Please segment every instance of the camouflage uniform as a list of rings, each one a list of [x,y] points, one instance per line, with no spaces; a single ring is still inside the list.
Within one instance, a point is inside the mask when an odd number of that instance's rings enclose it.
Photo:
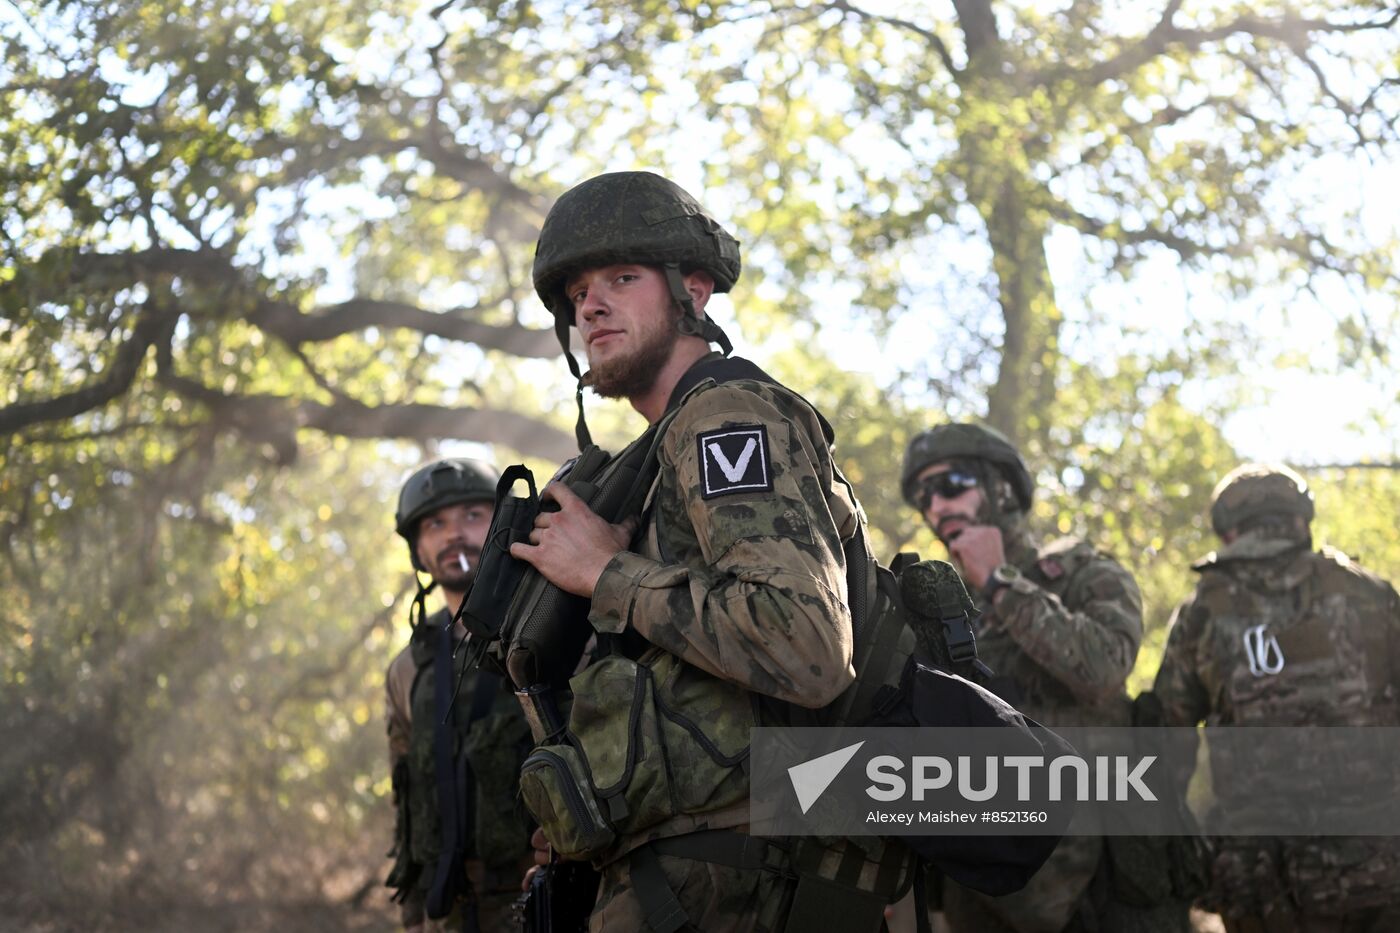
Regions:
[[[748,729],[761,722],[817,724],[817,711],[854,682],[852,625],[843,545],[861,529],[860,509],[832,462],[829,427],[807,403],[740,359],[717,364],[712,353],[670,388],[667,423],[657,446],[657,470],[632,547],[615,555],[594,586],[589,619],[607,649],[574,679],[569,734],[589,763],[592,794],[606,803],[620,839],[572,846],[601,866],[603,877],[590,928],[627,930],[679,924],[678,911],[655,913],[649,907],[667,889],[685,917],[685,930],[777,930],[791,914],[792,884],[769,863],[777,848],[748,841]],[[642,171],[597,176],[569,190],[550,210],[537,244],[533,275],[537,293],[552,313],[570,371],[580,373],[568,346],[576,309],[563,288],[572,275],[621,263],[649,265],[662,273],[678,313],[677,332],[731,350],[728,338],[694,303],[683,278],[692,269],[709,274],[716,293],[729,292],[741,272],[739,243],[687,193],[664,178]],[[599,821],[566,813],[559,798],[527,761],[521,790],[545,827],[563,835]],[[801,868],[824,877],[844,851],[861,894],[872,890],[879,865],[860,856],[866,846],[807,847]],[[845,894],[803,901],[848,912],[852,924],[880,925],[879,904]],[[749,856],[724,859],[713,848],[738,843],[744,853],[765,852],[762,869]],[[580,377],[580,443],[586,441]]]
[[[972,595],[982,614],[977,623],[977,655],[996,674],[989,686],[1028,716],[1050,727],[1129,726],[1133,717],[1124,684],[1134,664],[1142,635],[1142,598],[1132,575],[1119,563],[1080,539],[1065,537],[1040,545],[1028,530],[1025,516],[1033,493],[1033,481],[1015,449],[1000,433],[978,425],[947,424],[918,435],[908,447],[902,479],[905,498],[914,505],[917,476],[935,463],[959,464],[980,476],[984,505],[976,520],[1000,528],[1006,564],[1018,571],[989,600],[985,592]],[[957,933],[1054,933],[1062,930],[1167,931],[1187,928],[1186,902],[1177,898],[1153,905],[1150,898],[1136,899],[1137,891],[1153,887],[1133,876],[1157,869],[1147,865],[1128,841],[1089,834],[1077,823],[1025,889],[1009,896],[990,898],[945,880],[942,909],[949,924]]]
[[[438,714],[435,697],[434,664],[438,637],[452,616],[443,608],[415,627],[411,642],[391,662],[385,682],[391,771],[396,773],[396,794],[401,796],[399,846],[406,849],[400,860],[416,872],[401,902],[401,920],[406,928],[422,923],[427,931],[463,929],[465,902],[459,904],[447,917],[436,920],[425,917],[425,894],[433,879],[442,844],[434,745]],[[528,726],[509,687],[502,682],[488,712],[476,721],[459,727],[458,745],[471,765],[474,791],[472,829],[465,869],[482,932],[515,930],[510,910],[519,892],[520,880],[530,864],[529,821],[516,802],[519,766],[529,746]],[[456,708],[457,717],[466,720],[477,689],[478,672],[470,669],[463,675]],[[453,675],[455,683],[466,653],[459,652]]]
[[[982,613],[977,630],[979,657],[997,674],[992,687],[1030,717],[1051,727],[1129,726],[1131,709],[1123,686],[1135,660],[1141,637],[1141,596],[1132,575],[1116,561],[1077,538],[1061,538],[1039,548],[1020,518],[1003,525],[1007,562],[1021,572],[989,605],[979,593],[974,596]],[[1104,858],[1104,838],[1091,835],[1067,835],[1024,890],[1002,898],[989,898],[947,882],[943,909],[954,931],[1055,931],[1085,927],[1112,930],[1128,929],[1127,908],[1089,890]],[[1132,929],[1155,928],[1136,922]]]
[[[1307,534],[1276,536],[1265,531],[1243,534],[1192,566],[1201,575],[1194,595],[1175,611],[1155,688],[1170,725],[1360,726],[1397,724],[1397,677],[1400,673],[1400,598],[1389,584],[1327,547],[1313,552]],[[1388,930],[1400,928],[1400,849],[1392,839],[1333,837],[1287,838],[1232,836],[1223,838],[1212,872],[1211,906],[1223,912],[1228,929],[1242,931],[1300,930]],[[1230,475],[1217,491],[1216,527],[1223,535],[1236,525],[1219,521],[1220,503],[1234,481],[1255,482],[1286,476],[1295,486],[1292,514],[1311,520],[1311,500],[1300,477],[1279,468],[1246,467]],[[1216,805],[1233,818],[1247,819],[1270,801],[1257,795],[1236,793],[1229,762],[1211,759]],[[1289,785],[1283,791],[1327,793],[1308,786],[1309,769],[1283,763],[1269,770],[1271,781]]]
[[[478,673],[470,670],[462,680],[451,727],[441,726],[444,716],[438,700],[437,658],[447,656],[452,648],[442,638],[452,616],[446,608],[425,618],[425,598],[438,581],[426,585],[420,580],[412,615],[415,622],[410,643],[392,660],[386,675],[386,716],[396,812],[394,866],[385,884],[396,889],[403,925],[431,931],[461,929],[474,911],[481,931],[514,930],[509,912],[530,859],[529,820],[516,801],[520,763],[529,747],[529,732],[522,712],[506,684],[482,681],[483,696],[477,697]],[[417,552],[419,525],[424,518],[449,505],[491,502],[500,476],[492,466],[478,461],[448,458],[418,469],[401,488],[395,517],[397,533],[406,541],[414,570],[427,572]],[[428,896],[440,863],[443,833],[435,742],[447,728],[456,728],[449,741],[457,797],[466,810],[461,821],[465,858],[462,870],[468,884],[452,883],[447,888],[454,896],[439,919],[427,918]],[[451,674],[454,685],[465,661],[465,652],[458,652]],[[460,624],[453,634],[454,643],[463,633]]]
[[[842,542],[854,535],[861,516],[846,487],[838,481],[818,416],[804,401],[778,386],[745,381],[718,384],[707,380],[686,395],[661,444],[660,472],[650,495],[638,546],[615,557],[595,587],[590,620],[598,632],[619,633],[629,628],[683,661],[677,694],[703,689],[703,682],[716,676],[758,694],[806,707],[823,706],[852,682],[851,635]],[[783,884],[775,875],[662,857],[663,869],[695,926],[701,929],[767,929],[780,914]],[[705,499],[704,454],[698,438],[730,432],[763,432],[751,456],[765,456],[769,489],[725,491]],[[607,865],[592,928],[638,929],[642,910],[631,890],[626,859]],[[617,857],[648,841],[706,829],[743,828],[749,819],[746,799],[709,813],[673,816],[638,838],[620,840]]]

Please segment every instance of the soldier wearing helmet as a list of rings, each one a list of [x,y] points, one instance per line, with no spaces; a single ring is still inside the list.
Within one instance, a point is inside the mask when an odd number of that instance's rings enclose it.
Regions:
[[[1400,723],[1400,598],[1389,583],[1364,570],[1334,548],[1312,548],[1313,497],[1304,478],[1284,465],[1246,464],[1227,474],[1214,489],[1209,518],[1223,546],[1191,566],[1199,575],[1195,593],[1175,611],[1154,689],[1169,725],[1246,726],[1394,726]],[[1391,838],[1223,836],[1214,859],[1207,905],[1221,913],[1228,931],[1375,931],[1400,929],[1400,846]],[[1268,802],[1239,790],[1250,783],[1231,773],[1228,762],[1211,760],[1216,806],[1229,817],[1247,820]],[[1287,786],[1292,798],[1328,794],[1309,771],[1287,762],[1255,762],[1250,769],[1271,771],[1271,783]]]
[[[498,472],[486,463],[465,459],[444,459],[416,470],[402,486],[395,515],[396,532],[405,539],[415,576],[425,572],[411,610],[411,642],[391,662],[386,677],[386,708],[396,813],[394,866],[386,883],[396,889],[403,925],[409,930],[512,930],[509,914],[521,865],[529,863],[528,822],[515,804],[518,768],[528,744],[528,730],[520,710],[499,676],[467,671],[459,691],[469,702],[447,703],[459,672],[452,658],[453,642],[465,634],[461,625],[449,628],[452,616],[472,585],[493,510]],[[426,598],[440,588],[445,606],[427,616]],[[451,772],[449,781],[439,781],[440,772]]]
[[[653,173],[625,172],[593,177],[563,195],[546,218],[535,256],[534,281],[541,299],[554,313],[566,357],[571,326],[581,337],[590,370],[580,381],[602,396],[625,398],[656,430],[657,476],[641,516],[609,525],[560,483],[545,490],[560,510],[541,514],[529,542],[511,548],[558,587],[592,600],[587,622],[612,647],[574,679],[573,731],[581,748],[627,748],[634,717],[689,724],[660,738],[669,751],[639,760],[628,785],[659,788],[643,813],[617,795],[601,801],[619,838],[596,857],[603,878],[590,921],[591,929],[780,930],[792,907],[792,868],[784,851],[748,834],[747,775],[742,763],[756,706],[797,719],[829,703],[853,681],[851,620],[842,547],[856,535],[862,512],[832,463],[830,426],[810,405],[747,361],[727,358],[728,341],[705,313],[712,294],[728,291],[741,273],[738,243],[684,190]],[[882,905],[844,901],[827,902],[844,928],[879,930]],[[563,796],[548,805],[559,821],[536,809],[554,846],[564,848],[580,824]],[[632,692],[635,682],[655,683],[656,702]]]
[[[904,499],[924,516],[963,576],[981,612],[976,635],[978,655],[996,674],[990,686],[1027,715],[1049,726],[1128,726],[1131,714],[1124,684],[1136,658],[1142,632],[1141,596],[1132,575],[1115,560],[1075,537],[1042,543],[1033,536],[1026,521],[1035,489],[1031,475],[1015,446],[995,429],[971,423],[948,423],[920,433],[908,444],[900,480]],[[989,898],[948,882],[944,891],[944,913],[954,931],[1161,930],[1186,929],[1186,901],[1172,897],[1148,907],[1131,906],[1116,897],[1111,884],[1093,882],[1112,873],[1103,839],[1082,833],[1067,835],[1026,888],[1008,897]]]

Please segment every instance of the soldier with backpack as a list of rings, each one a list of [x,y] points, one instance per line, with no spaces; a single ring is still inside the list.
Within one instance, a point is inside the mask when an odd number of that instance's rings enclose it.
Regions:
[[[1365,570],[1335,548],[1312,549],[1313,496],[1302,476],[1282,465],[1246,464],[1227,474],[1214,490],[1209,518],[1223,546],[1191,566],[1200,575],[1195,593],[1175,611],[1154,689],[1169,725],[1192,726],[1206,722],[1216,809],[1231,821],[1265,823],[1280,800],[1325,799],[1339,791],[1322,776],[1282,754],[1276,761],[1253,757],[1243,771],[1209,741],[1212,727],[1249,726],[1367,727],[1400,725],[1400,597],[1388,582]],[[1394,837],[1228,835],[1219,838],[1206,904],[1220,912],[1229,933],[1370,933],[1400,928],[1400,847]],[[1349,763],[1351,779],[1389,789],[1394,775],[1362,759]],[[1258,773],[1269,774],[1269,790],[1260,794],[1251,779]],[[1387,809],[1394,807],[1388,791],[1374,805]]]
[[[420,586],[413,605],[411,642],[391,662],[386,677],[386,705],[396,818],[394,866],[386,884],[396,889],[403,925],[408,930],[506,931],[514,928],[510,915],[520,873],[529,861],[529,824],[516,801],[519,767],[530,742],[522,712],[504,679],[486,672],[466,671],[458,687],[462,656],[452,657],[464,630],[448,627],[453,613],[473,585],[491,515],[499,475],[489,464],[467,459],[445,459],[414,471],[401,489],[395,518],[397,533],[406,540],[414,573],[427,573],[430,583]],[[429,616],[424,604],[432,589],[441,589],[445,606]],[[454,689],[461,695],[457,704],[450,703]]]
[[[978,656],[995,674],[988,686],[1026,715],[1048,727],[1131,726],[1133,709],[1123,686],[1134,665],[1142,632],[1142,604],[1137,584],[1121,564],[1082,540],[1066,537],[1043,544],[1030,533],[1027,519],[1035,484],[1018,451],[1005,436],[986,426],[951,422],[917,434],[907,448],[901,476],[903,498],[925,517],[969,587],[980,613],[976,630]],[[1063,930],[1165,931],[1186,930],[1189,898],[1171,890],[1160,900],[1144,893],[1166,876],[1165,855],[1153,843],[1131,837],[1101,837],[1081,831],[1063,838],[1047,863],[1021,892],[993,899],[950,882],[943,887],[943,911],[954,933],[1052,933]]]
[[[748,835],[747,733],[762,710],[766,722],[805,723],[853,682],[853,639],[843,545],[858,533],[864,516],[832,462],[830,426],[809,404],[744,360],[728,359],[729,341],[704,311],[713,293],[729,291],[740,274],[739,243],[684,190],[653,173],[626,172],[597,176],[564,194],[548,215],[537,246],[533,277],[540,297],[553,312],[567,353],[570,326],[578,328],[591,367],[582,381],[603,396],[624,398],[655,427],[658,470],[640,515],[610,525],[559,482],[544,492],[559,508],[541,513],[529,538],[510,549],[564,591],[592,600],[586,622],[600,638],[594,661],[571,681],[570,742],[538,748],[524,768],[521,788],[555,850],[599,864],[603,879],[589,923],[593,930],[792,930],[822,919],[830,929],[876,931],[899,878],[898,865],[874,839],[868,851],[807,845],[800,856],[781,842]]]

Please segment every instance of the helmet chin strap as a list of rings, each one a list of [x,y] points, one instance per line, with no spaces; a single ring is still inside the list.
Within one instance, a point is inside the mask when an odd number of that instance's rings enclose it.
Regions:
[[[563,354],[571,373],[576,380],[576,402],[578,414],[575,430],[578,447],[581,451],[591,444],[591,435],[586,424],[583,395],[584,386],[583,375],[570,347],[570,318],[556,310],[554,314],[556,335],[562,348]]]
[[[415,629],[426,617],[426,598],[438,583],[430,577],[429,582],[425,587],[417,569],[415,566],[414,573],[415,582],[417,586],[417,592],[410,608],[410,628]]]
[[[677,328],[682,335],[699,337],[711,343],[717,343],[726,357],[734,351],[731,341],[720,327],[708,317],[702,317],[697,313],[692,297],[685,287],[678,263],[667,263],[663,268],[669,290],[674,301],[684,310],[677,323]],[[555,331],[567,364],[576,381],[576,402],[578,413],[575,429],[576,438],[580,451],[591,444],[591,435],[586,423],[584,404],[584,376],[570,348],[570,316],[554,311]]]
[[[682,335],[702,338],[707,342],[718,343],[724,356],[730,355],[733,350],[732,343],[720,327],[708,317],[701,317],[696,310],[693,299],[685,286],[678,263],[667,263],[664,267],[665,277],[673,299],[684,311],[677,323],[677,328]]]

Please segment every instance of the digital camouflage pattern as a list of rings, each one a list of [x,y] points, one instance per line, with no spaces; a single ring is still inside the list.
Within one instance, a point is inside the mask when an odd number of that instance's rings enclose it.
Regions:
[[[839,482],[815,412],[804,401],[777,386],[755,382],[705,383],[688,394],[660,447],[660,473],[652,493],[646,534],[638,552],[621,552],[603,575],[594,594],[590,619],[599,632],[619,632],[628,624],[648,640],[700,669],[764,695],[813,709],[827,704],[853,681],[852,645],[842,541],[853,536],[861,518],[844,485]],[[696,493],[700,485],[696,435],[717,429],[753,425],[766,428],[774,489],[705,500]]]
[[[754,723],[753,695],[771,704],[815,708],[829,703],[854,680],[851,627],[842,541],[854,535],[863,518],[845,485],[838,479],[819,416],[801,399],[778,386],[759,382],[706,380],[686,395],[659,448],[660,472],[650,494],[637,547],[614,557],[596,586],[589,621],[601,633],[619,633],[629,628],[673,657],[657,668],[658,690],[681,714],[721,741]],[[723,769],[696,753],[675,769],[693,803],[688,812],[662,814],[655,824],[620,840],[605,873],[592,928],[636,929],[640,908],[630,886],[626,861],[617,857],[644,842],[708,828],[742,828],[748,823],[747,784],[742,768]],[[724,930],[767,929],[765,918],[779,909],[783,884],[767,871],[735,871],[704,862],[662,859],[683,901],[693,899],[697,929]],[[766,430],[771,489],[702,498],[697,436],[737,427]],[[624,718],[631,709],[624,692],[612,715]],[[686,731],[677,727],[668,741],[683,746]],[[740,794],[733,794],[732,774],[741,775]],[[710,801],[704,800],[707,780],[714,788]]]
[[[1225,476],[1217,485],[1212,493],[1211,516],[1213,530],[1220,536],[1239,528],[1250,520],[1266,514],[1296,515],[1309,524],[1314,516],[1314,501],[1306,481],[1297,473],[1285,466],[1250,463],[1240,466]]]
[[[562,291],[567,276],[575,271],[620,263],[661,265],[676,264],[704,269],[714,278],[716,293],[728,292],[741,275],[740,245],[690,194],[666,178],[649,172],[618,172],[596,176],[570,189],[558,199],[546,218],[537,243],[532,274],[538,296],[555,315],[572,321],[574,308]]]
[[[1201,575],[1195,594],[1175,612],[1154,690],[1171,725],[1358,726],[1400,724],[1396,693],[1400,662],[1400,598],[1389,584],[1330,548],[1315,551],[1296,541],[1246,534],[1192,566]],[[1211,903],[1229,917],[1254,917],[1286,911],[1341,917],[1400,903],[1400,848],[1392,839],[1226,837],[1213,869]],[[1216,805],[1233,818],[1248,821],[1253,812],[1266,816],[1272,794],[1236,793],[1235,765],[1211,759]],[[1251,772],[1263,772],[1279,793],[1326,793],[1296,761],[1251,763]]]
[[[476,900],[482,930],[510,930],[510,907],[519,892],[519,880],[530,863],[529,821],[516,802],[519,767],[529,746],[529,730],[518,702],[504,684],[485,716],[466,727],[479,672],[466,671],[457,701],[454,757],[464,755],[474,776],[473,835],[467,844],[467,872]],[[411,877],[411,892],[404,903],[405,926],[422,919],[423,897],[431,884],[441,848],[442,828],[436,780],[434,740],[441,716],[436,707],[433,671],[437,638],[451,615],[443,608],[417,627],[410,644],[391,666],[387,683],[391,763],[405,785],[394,789],[401,802],[396,844],[395,882],[406,871]],[[403,695],[404,676],[411,669],[407,698]],[[448,916],[444,929],[461,920]],[[458,652],[458,674],[466,652]]]
[[[977,628],[978,656],[997,674],[992,686],[1026,715],[1050,727],[1130,725],[1131,715],[1124,684],[1134,664],[1142,633],[1142,598],[1132,575],[1116,561],[1076,538],[1063,538],[1039,548],[1019,515],[1007,516],[1003,526],[1007,562],[1021,570],[1021,577],[999,592],[994,606],[973,594],[982,613]],[[1109,930],[1173,930],[1165,915],[1185,917],[1185,908],[1164,909],[1162,919],[1149,910],[1135,911],[1113,902],[1090,905],[1089,886],[1100,866],[1104,848],[1101,836],[1068,834],[1025,889],[1007,897],[989,898],[947,882],[943,906],[951,928],[958,933],[1005,930],[1021,933],[1050,933],[1107,911],[1117,913]]]

